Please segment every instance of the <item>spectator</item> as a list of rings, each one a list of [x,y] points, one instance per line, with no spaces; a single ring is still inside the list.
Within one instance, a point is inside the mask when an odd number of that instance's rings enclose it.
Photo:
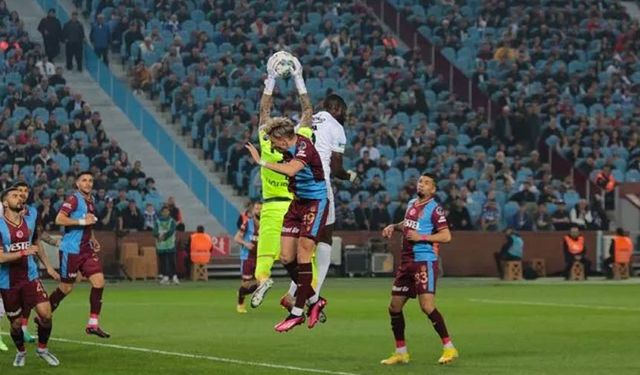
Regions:
[[[604,194],[605,200],[605,210],[612,210],[614,207],[614,190],[616,185],[616,181],[614,177],[611,173],[611,168],[609,165],[605,165],[602,170],[602,171],[598,173],[595,179],[596,185],[602,189]]]
[[[41,20],[38,26],[38,30],[41,34],[44,43],[45,53],[49,61],[53,61],[58,55],[60,51],[60,43],[62,42],[63,36],[62,27],[60,22],[56,16],[56,12],[53,8],[48,11],[48,15]]]
[[[592,223],[593,219],[586,200],[581,198],[578,203],[571,209],[570,214],[570,219],[571,223],[577,226],[583,230]]]
[[[51,76],[50,76],[48,81],[50,86],[64,85],[66,84],[66,80],[63,76],[63,68],[61,67],[56,67],[55,70],[55,74]]]
[[[633,251],[633,244],[629,235],[623,228],[617,228],[616,233],[611,242],[609,248],[609,256],[604,260],[605,272],[608,278],[613,278],[613,267],[615,263],[619,263],[626,264],[629,268]]]
[[[501,251],[494,253],[494,257],[496,262],[498,272],[501,278],[503,278],[503,274],[502,261],[521,261],[523,257],[523,251],[524,243],[522,239],[519,234],[514,231],[513,228],[508,228],[504,231],[506,238],[506,243],[502,247]]]
[[[498,229],[500,217],[500,212],[497,206],[495,199],[489,199],[483,208],[480,218],[480,227],[482,231],[497,231]]]
[[[359,230],[370,230],[370,223],[371,213],[370,206],[366,199],[360,199],[358,206],[355,208],[354,213],[356,224],[356,228]]]
[[[375,147],[373,138],[367,138],[365,146],[360,150],[360,155],[363,159],[365,151],[366,153],[367,151],[371,160],[376,161],[380,158],[381,155],[379,150]]]
[[[384,229],[387,225],[391,224],[391,218],[388,211],[386,203],[382,201],[378,201],[375,208],[371,212],[370,230],[376,231]]]
[[[44,196],[42,199],[42,203],[38,209],[39,216],[41,225],[45,231],[49,231],[56,230],[57,226],[55,224],[55,218],[57,214],[56,210],[51,206],[51,200],[49,196]]]
[[[153,82],[153,78],[151,73],[149,69],[145,65],[143,60],[139,60],[136,65],[133,71],[133,76],[131,85],[135,93],[140,94],[144,91],[145,92],[149,92],[152,86]]]
[[[548,231],[554,229],[552,221],[551,215],[549,215],[547,211],[547,207],[545,203],[539,203],[538,206],[537,211],[533,218],[534,226],[535,231]]]
[[[113,231],[117,228],[119,221],[117,210],[115,209],[114,198],[108,197],[105,202],[105,207],[102,211],[98,223],[96,223],[97,229],[109,231]]]
[[[156,221],[158,217],[157,213],[152,203],[147,203],[146,208],[144,212],[144,225],[143,230],[146,231],[150,231],[154,230],[154,228]]]
[[[522,190],[521,190],[513,195],[510,200],[515,201],[519,203],[525,203],[536,202],[536,196],[533,191],[535,187],[531,183],[529,180],[524,180],[523,185]]]
[[[519,205],[518,211],[514,214],[510,221],[510,225],[514,230],[521,231],[529,231],[533,230],[533,223],[530,215],[524,202],[521,202]]]
[[[571,222],[570,218],[569,213],[566,209],[566,205],[564,201],[559,201],[558,206],[556,210],[552,215],[552,222],[555,230],[558,231],[569,230]]]
[[[185,226],[185,225],[183,221],[181,210],[176,206],[175,202],[175,198],[172,196],[170,196],[167,201],[166,206],[168,207],[170,212],[170,216],[175,220],[177,226],[177,230],[179,231],[183,231]]]
[[[354,211],[349,206],[348,201],[340,200],[340,205],[336,211],[336,229],[343,230],[357,230],[357,224]]]
[[[584,238],[580,232],[577,225],[572,225],[570,229],[570,233],[564,237],[563,245],[563,249],[565,260],[565,266],[564,273],[565,279],[569,280],[572,266],[575,262],[579,262],[583,264],[585,272],[585,280],[590,271],[591,263],[586,256],[586,247],[584,242]]]
[[[91,26],[90,37],[92,43],[96,54],[98,58],[102,58],[104,64],[108,66],[108,52],[111,41],[111,30],[108,24],[105,23],[104,16],[103,14],[98,14],[96,18],[96,22]]]
[[[119,230],[125,230],[142,231],[144,223],[144,218],[137,207],[134,200],[129,200],[127,206],[122,211],[120,215],[119,222]]]
[[[171,281],[175,284],[179,284],[179,280],[176,271],[176,222],[170,215],[170,211],[168,207],[164,206],[161,210],[160,215],[155,222],[153,233],[156,240],[156,252],[157,250],[160,266],[160,284],[167,284]]]
[[[43,78],[48,78],[52,76],[56,73],[56,69],[54,65],[49,60],[47,56],[48,55],[43,55],[39,61],[37,62],[35,66],[37,67],[40,74]]]
[[[85,38],[84,29],[78,18],[78,14],[75,10],[72,14],[72,18],[64,25],[63,32],[63,38],[66,42],[65,51],[66,49],[66,67],[69,71],[73,69],[73,64],[72,60],[75,58],[77,69],[80,73],[83,68],[82,60],[83,44]]]
[[[464,201],[460,198],[456,198],[453,203],[448,216],[448,221],[450,226],[452,230],[473,230],[473,226],[468,210],[466,209]]]

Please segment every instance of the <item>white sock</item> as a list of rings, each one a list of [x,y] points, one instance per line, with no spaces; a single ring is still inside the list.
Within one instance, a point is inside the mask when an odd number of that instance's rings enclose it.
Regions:
[[[97,317],[91,316],[88,321],[88,326],[98,326],[98,324],[99,322]]]
[[[297,290],[297,284],[292,281],[291,280],[290,285],[288,292],[288,295],[292,297],[294,297]]]
[[[445,345],[444,343],[444,348],[450,349],[448,348],[454,348],[453,342],[451,341],[447,342]]]
[[[315,289],[316,294],[310,298],[310,303],[315,303],[318,299],[320,295],[321,289],[325,280],[330,266],[331,260],[331,254],[332,246],[328,244],[320,242],[317,246],[316,253],[316,262],[318,273],[317,285]]]
[[[396,353],[403,354],[407,353],[407,348],[406,346],[402,346],[404,347],[396,348]]]
[[[291,311],[291,314],[297,316],[302,316],[302,315],[304,312],[303,308],[293,307]]]

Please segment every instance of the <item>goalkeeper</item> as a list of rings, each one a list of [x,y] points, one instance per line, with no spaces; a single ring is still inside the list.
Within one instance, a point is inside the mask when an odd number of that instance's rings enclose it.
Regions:
[[[258,282],[258,286],[251,299],[251,305],[254,309],[261,304],[266,294],[273,284],[271,277],[271,268],[280,255],[281,232],[284,217],[294,196],[288,189],[289,182],[287,176],[270,170],[266,168],[261,168],[262,194],[263,204],[262,208],[260,233],[258,240],[255,277]],[[267,139],[264,126],[270,118],[273,101],[273,91],[277,76],[274,67],[278,60],[278,52],[270,57],[267,63],[267,78],[264,82],[265,86],[260,103],[259,123],[260,127],[258,132],[260,144],[261,159],[266,162],[273,163],[280,163],[283,159],[283,155],[272,147],[271,142]],[[301,126],[297,133],[312,138],[311,121],[313,114],[313,108],[302,75],[302,68],[298,59],[294,57],[292,76],[299,94],[302,108]]]

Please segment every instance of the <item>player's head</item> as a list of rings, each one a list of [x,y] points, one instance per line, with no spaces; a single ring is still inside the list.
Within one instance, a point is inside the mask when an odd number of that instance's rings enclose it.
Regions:
[[[329,94],[324,100],[322,105],[323,109],[330,113],[339,123],[343,124],[346,118],[347,110],[347,106],[343,98],[338,95],[334,94]]]
[[[252,216],[259,219],[262,207],[262,202],[258,201],[256,201],[252,203],[251,212]]]
[[[580,234],[579,227],[576,225],[574,225],[570,227],[570,236],[573,238],[578,238]]]
[[[616,235],[621,236],[625,236],[626,234],[625,230],[622,228],[620,227],[616,229]]]
[[[86,194],[90,194],[93,188],[93,184],[94,180],[93,173],[89,171],[82,171],[77,174],[75,183],[77,188],[81,193]]]
[[[428,198],[432,197],[435,193],[437,189],[436,175],[431,173],[425,173],[418,179],[417,186],[417,195],[421,198]]]
[[[295,125],[290,119],[283,117],[275,117],[266,123],[267,130],[267,135],[272,143],[273,147],[281,151],[286,151],[292,144],[295,137]]]
[[[199,233],[204,233],[204,227],[202,225],[198,225],[196,231]]]
[[[12,187],[17,189],[20,193],[21,196],[23,200],[23,204],[24,204],[28,201],[30,190],[30,186],[25,182],[21,181],[12,185]]]
[[[23,202],[22,195],[18,189],[13,186],[4,190],[1,194],[0,199],[2,202],[3,207],[5,211],[10,210],[18,214],[23,208]]]

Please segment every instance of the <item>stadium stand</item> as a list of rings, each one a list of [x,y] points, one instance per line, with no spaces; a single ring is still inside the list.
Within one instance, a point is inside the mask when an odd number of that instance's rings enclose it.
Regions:
[[[32,185],[32,201],[43,213],[43,224],[47,230],[56,230],[55,215],[65,199],[65,194],[74,189],[75,176],[79,171],[91,170],[95,177],[96,204],[100,220],[109,212],[109,218],[118,216],[109,209],[115,207],[115,213],[127,207],[129,201],[134,201],[140,212],[150,202],[158,211],[163,204],[163,198],[156,190],[153,178],[146,176],[139,162],[129,160],[126,152],[104,132],[100,113],[91,109],[91,105],[67,85],[61,68],[54,76],[45,77],[37,67],[44,54],[42,46],[30,39],[18,14],[12,11],[10,15],[2,14],[3,31],[0,58],[0,100],[2,104],[0,119],[0,163],[1,167],[0,184],[3,188],[17,181],[24,181]],[[97,223],[99,229],[116,229],[117,219]]]
[[[561,200],[571,207],[581,198],[572,178],[552,173],[545,150],[550,147],[559,151],[579,169],[593,173],[606,164],[612,164],[617,181],[635,181],[639,175],[637,71],[640,67],[634,53],[638,48],[637,23],[629,21],[615,1],[607,2],[604,10],[594,8],[595,1],[587,1],[581,17],[566,18],[558,4],[547,0],[542,14],[516,2],[442,1],[392,1],[410,21],[419,24],[421,32],[441,47],[440,51],[491,96],[501,112],[493,116],[481,107],[472,108],[450,91],[449,83],[431,65],[425,64],[419,51],[408,49],[378,23],[361,3],[345,2],[340,7],[318,3],[281,3],[273,10],[261,1],[234,2],[186,1],[148,3],[93,1],[90,18],[102,12],[117,32],[112,46],[130,69],[133,89],[144,91],[170,111],[175,122],[225,175],[238,192],[253,198],[259,197],[258,167],[247,158],[242,147],[257,124],[256,116],[266,56],[286,48],[302,58],[308,89],[317,104],[327,92],[339,93],[350,105],[346,129],[351,145],[345,156],[345,166],[355,168],[364,176],[360,184],[339,184],[335,190],[354,212],[360,229],[371,229],[372,207],[387,209],[391,219],[401,215],[414,189],[416,175],[427,169],[439,175],[440,198],[449,209],[458,197],[464,201],[474,227],[479,228],[480,218],[495,200],[500,219],[495,229],[503,229],[511,219],[515,200],[532,207],[541,202],[551,215]],[[284,115],[295,115],[296,99],[290,82],[280,80],[274,108]],[[591,208],[594,215],[606,216],[595,203]],[[604,227],[604,216],[593,227]]]

